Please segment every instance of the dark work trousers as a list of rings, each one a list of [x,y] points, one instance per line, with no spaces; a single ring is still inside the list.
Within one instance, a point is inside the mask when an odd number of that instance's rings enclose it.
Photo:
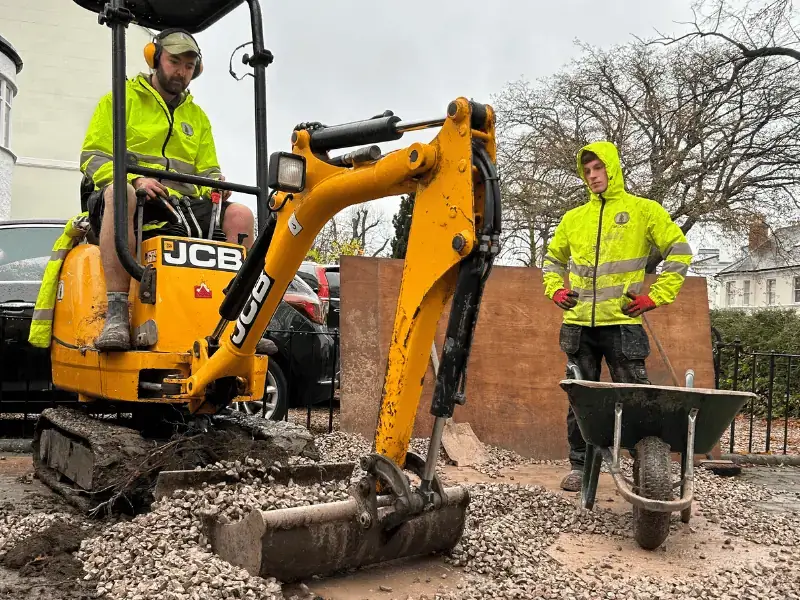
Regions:
[[[650,384],[645,367],[645,360],[650,352],[649,338],[642,325],[614,325],[590,327],[577,325],[563,324],[560,333],[559,345],[570,361],[578,366],[582,380],[600,381],[602,359],[605,359],[612,381],[616,383],[627,383]],[[583,470],[585,456],[585,442],[582,436],[574,414],[570,405],[567,416],[567,426],[570,449],[569,457],[572,469]],[[572,379],[573,375],[568,369],[567,377]]]

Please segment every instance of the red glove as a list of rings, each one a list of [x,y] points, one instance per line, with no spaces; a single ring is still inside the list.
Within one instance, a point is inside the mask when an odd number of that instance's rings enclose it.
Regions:
[[[553,295],[553,301],[561,308],[567,310],[573,308],[578,302],[575,300],[578,296],[577,292],[563,288],[561,288]]]
[[[629,303],[622,308],[623,313],[631,317],[636,317],[645,312],[652,310],[656,308],[654,301],[647,295],[636,295],[631,292],[626,293],[633,301]]]

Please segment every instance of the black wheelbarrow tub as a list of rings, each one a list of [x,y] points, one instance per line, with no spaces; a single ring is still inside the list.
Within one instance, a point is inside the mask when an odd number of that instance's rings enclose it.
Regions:
[[[757,396],[750,392],[695,388],[599,382],[579,380],[562,380],[560,384],[567,394],[583,438],[588,443],[598,447],[613,447],[615,405],[620,402],[622,409],[621,448],[633,449],[638,441],[649,436],[657,436],[670,445],[672,452],[685,452],[687,447],[688,420],[691,409],[698,409],[696,418],[694,451],[697,455],[710,453],[744,404]]]

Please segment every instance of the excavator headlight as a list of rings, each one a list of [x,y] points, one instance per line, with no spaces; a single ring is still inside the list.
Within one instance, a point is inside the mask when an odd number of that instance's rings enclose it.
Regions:
[[[268,175],[268,187],[284,192],[299,192],[303,191],[305,185],[306,165],[306,161],[304,156],[286,152],[275,152],[270,156]]]

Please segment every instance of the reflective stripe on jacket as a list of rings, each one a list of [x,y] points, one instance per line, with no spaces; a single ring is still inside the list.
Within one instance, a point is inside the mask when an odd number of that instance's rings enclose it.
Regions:
[[[593,151],[605,166],[609,179],[607,191],[599,195],[592,193],[588,202],[567,212],[555,230],[543,263],[545,293],[551,300],[557,290],[564,287],[564,275],[569,271],[569,287],[578,293],[577,304],[573,309],[564,311],[564,323],[588,326],[642,323],[641,317],[628,317],[620,309],[632,300],[625,295],[629,291],[637,294],[642,291],[647,260],[652,246],[657,247],[664,259],[661,272],[650,288],[649,295],[657,306],[672,303],[681,289],[692,258],[692,251],[682,231],[671,219],[668,212],[657,202],[632,195],[626,191],[617,148],[611,142],[596,142],[583,147],[577,154],[578,173],[583,180],[581,157],[584,151]]]
[[[88,212],[84,212],[70,220],[66,225],[62,234],[58,237],[53,246],[50,258],[45,269],[35,305],[28,340],[31,345],[41,348],[46,348],[50,346],[52,331],[54,311],[57,295],[60,271],[67,253],[84,238],[89,229]]]
[[[210,123],[204,111],[194,102],[191,94],[185,92],[172,114],[163,98],[150,84],[148,75],[141,74],[126,83],[126,128],[128,159],[143,167],[219,179],[221,175]],[[112,94],[108,93],[99,101],[88,127],[80,155],[81,171],[94,181],[96,190],[113,183],[113,139]],[[169,181],[165,179],[161,181],[173,195],[198,197],[211,195],[209,188]],[[128,174],[128,182],[139,175]]]

